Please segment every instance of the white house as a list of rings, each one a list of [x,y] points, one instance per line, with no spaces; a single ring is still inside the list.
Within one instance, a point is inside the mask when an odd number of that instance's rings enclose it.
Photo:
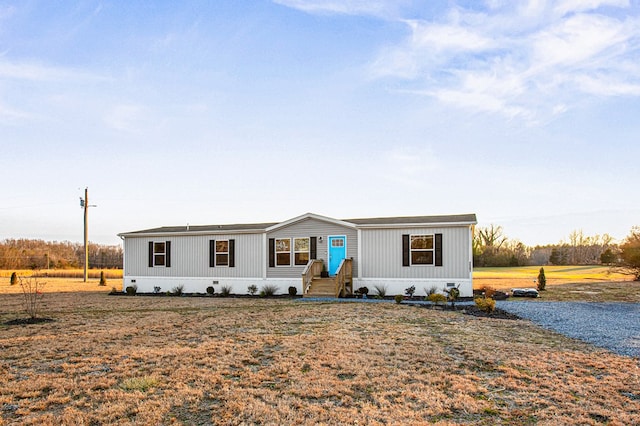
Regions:
[[[462,297],[472,297],[472,229],[476,222],[475,214],[432,216],[374,218],[341,220],[308,213],[279,223],[164,227],[118,234],[124,242],[124,272],[123,289],[135,284],[139,292],[167,291],[181,285],[186,293],[204,293],[209,286],[213,286],[217,294],[224,285],[236,294],[246,294],[249,286],[276,285],[279,293],[287,293],[289,286],[295,286],[300,295],[324,294],[347,295],[362,286],[372,290],[377,285],[386,286],[388,295],[403,294],[405,289],[414,285],[418,296],[434,286],[438,291],[458,285]],[[318,279],[324,264],[330,279]]]

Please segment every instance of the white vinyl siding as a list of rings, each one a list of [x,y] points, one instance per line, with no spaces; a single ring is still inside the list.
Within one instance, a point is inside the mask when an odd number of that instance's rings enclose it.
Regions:
[[[181,277],[227,277],[231,278],[262,277],[263,272],[262,263],[266,249],[263,245],[262,234],[187,235],[183,236],[172,236],[168,234],[161,237],[126,237],[124,241],[125,275],[134,276]],[[235,239],[235,267],[210,268],[210,240],[230,240]],[[171,268],[148,268],[148,242],[161,240],[171,241]]]
[[[458,227],[375,229],[361,229],[361,239],[360,278],[431,278],[442,279],[469,278],[469,245],[469,226],[456,226]],[[442,267],[403,267],[402,250],[402,236],[406,234],[415,235],[434,235],[438,233],[442,233],[442,255],[443,263]]]

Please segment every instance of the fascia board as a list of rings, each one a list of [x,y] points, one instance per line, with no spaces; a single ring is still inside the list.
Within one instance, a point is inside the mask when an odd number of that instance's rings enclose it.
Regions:
[[[245,234],[263,234],[266,232],[262,229],[257,230],[227,230],[191,231],[167,232],[136,233],[125,233],[117,234],[120,238],[141,237],[175,236],[182,236],[205,235],[222,235]]]

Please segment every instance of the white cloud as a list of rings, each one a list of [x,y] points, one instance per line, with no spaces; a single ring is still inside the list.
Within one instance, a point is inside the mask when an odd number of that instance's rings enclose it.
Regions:
[[[560,22],[554,27],[536,34],[531,37],[533,52],[531,62],[534,67],[562,65],[578,67],[585,61],[598,62],[602,64],[611,56],[615,57],[623,52],[625,42],[634,35],[624,32],[624,22],[602,16],[594,16],[581,14],[569,18]]]
[[[411,44],[416,48],[424,48],[436,51],[482,51],[490,48],[494,45],[491,39],[475,31],[455,25],[422,25],[417,21],[406,21],[412,30],[412,39]]]
[[[141,132],[144,127],[150,122],[146,108],[140,105],[130,104],[122,104],[114,107],[108,112],[104,118],[105,123],[116,130],[135,133]]]
[[[403,2],[399,1],[371,0],[272,0],[276,3],[288,7],[300,10],[308,13],[323,14],[365,15],[369,15],[387,18],[394,16],[397,12],[397,7]]]
[[[640,42],[640,18],[636,9],[621,9],[629,5],[627,1],[609,0],[581,2],[567,1],[560,4],[541,0],[515,6],[511,3],[492,1],[485,12],[470,11],[454,5],[449,12],[428,20],[404,20],[411,32],[401,43],[383,48],[369,67],[373,76],[401,79],[409,83],[412,92],[475,111],[503,114],[508,117],[520,117],[531,123],[543,122],[582,102],[584,96],[638,96],[640,83]]]
[[[601,7],[606,6],[622,8],[629,7],[629,0],[564,0],[556,3],[554,9],[555,14],[562,16],[568,13],[582,12],[586,11],[595,10]]]
[[[7,106],[0,103],[0,122],[7,123],[7,124],[26,119],[30,118],[30,115],[26,113],[12,108]]]
[[[378,164],[383,165],[382,174],[387,180],[398,183],[400,183],[405,186],[420,187],[428,183],[429,176],[432,176],[435,171],[439,170],[441,166],[440,161],[433,153],[430,149],[399,147],[383,153]]]
[[[81,80],[85,81],[90,80],[106,80],[106,78],[101,76],[74,69],[51,66],[34,63],[22,62],[13,62],[0,59],[0,79],[24,80],[39,81],[43,82],[50,81],[76,81]]]

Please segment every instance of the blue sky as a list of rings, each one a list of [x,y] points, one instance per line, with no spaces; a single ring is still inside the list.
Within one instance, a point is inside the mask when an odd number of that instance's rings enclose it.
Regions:
[[[118,244],[117,233],[166,225],[237,223],[280,221],[308,212],[339,218],[476,213],[481,226],[500,224],[508,237],[531,245],[560,242],[574,230],[623,238],[640,220],[639,178],[640,92],[640,5],[638,0],[488,1],[330,0],[220,1],[26,1],[0,1],[0,165],[4,181],[0,187],[0,237],[82,241],[83,225],[79,198],[89,186],[91,241]]]

